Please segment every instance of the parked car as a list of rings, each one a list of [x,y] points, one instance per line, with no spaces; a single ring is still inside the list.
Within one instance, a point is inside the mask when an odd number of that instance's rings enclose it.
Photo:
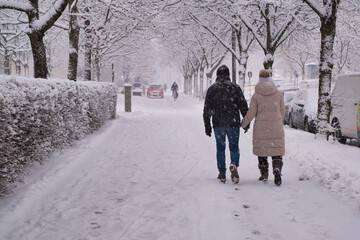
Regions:
[[[330,121],[334,129],[334,135],[335,139],[342,143],[346,143],[347,138],[356,139],[360,140],[360,73],[354,73],[341,75],[337,77],[331,98],[332,104],[332,109],[330,117]]]
[[[285,79],[279,78],[273,78],[272,80],[276,86],[278,88],[279,88],[285,83]]]
[[[150,84],[148,89],[147,90],[147,97],[151,98],[152,97],[157,97],[164,98],[164,91],[162,85],[160,84],[152,83],[154,84]]]
[[[142,84],[139,82],[137,82],[133,84],[132,87],[133,89],[140,88],[141,89],[142,88]]]
[[[317,105],[318,101],[318,92],[317,88],[308,88],[306,89],[302,89],[296,92],[292,100],[286,106],[287,112],[284,114],[288,116],[287,122],[290,127],[302,129],[315,134],[316,128]]]
[[[132,87],[132,95],[135,96],[142,96],[143,92],[142,88],[142,84],[138,82],[137,82],[133,84]]]
[[[296,86],[296,83],[283,83],[285,84],[281,84],[278,88],[278,90],[286,92],[284,91],[296,91],[300,89]]]
[[[306,80],[301,80],[299,84],[299,88],[318,88],[319,84],[319,80],[317,79],[304,79]]]

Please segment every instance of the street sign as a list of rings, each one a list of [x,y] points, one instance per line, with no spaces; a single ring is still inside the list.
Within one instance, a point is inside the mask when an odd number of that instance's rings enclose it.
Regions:
[[[252,76],[252,72],[250,70],[248,73],[248,77],[251,78]]]

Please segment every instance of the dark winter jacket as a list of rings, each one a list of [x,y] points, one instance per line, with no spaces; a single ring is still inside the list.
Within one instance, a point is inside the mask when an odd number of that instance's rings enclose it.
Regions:
[[[177,83],[174,82],[171,87],[171,90],[174,91],[178,91],[178,87]]]
[[[245,116],[248,110],[248,106],[240,86],[236,84],[231,82],[229,76],[218,76],[215,83],[209,87],[206,95],[204,107],[203,112],[203,118],[205,127],[211,127],[210,118],[212,117],[213,128],[220,127],[230,127],[239,128],[241,124],[240,117],[240,111],[243,117]]]

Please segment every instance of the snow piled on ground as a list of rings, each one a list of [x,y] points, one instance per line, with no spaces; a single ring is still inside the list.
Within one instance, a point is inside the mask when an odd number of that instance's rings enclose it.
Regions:
[[[257,157],[252,154],[252,129],[246,134],[241,133],[240,141],[241,155],[239,171],[240,183],[235,185],[229,180],[224,184],[217,182],[215,139],[205,136],[202,115],[203,102],[183,95],[176,102],[168,95],[163,99],[149,99],[145,97],[132,97],[132,113],[124,113],[123,95],[119,95],[116,119],[108,123],[98,131],[82,140],[75,146],[52,155],[45,165],[36,167],[18,187],[14,193],[0,200],[0,239],[14,240],[23,239],[35,240],[42,239],[104,239],[108,240],[129,239],[167,240],[192,239],[224,239],[228,240],[249,239],[295,239],[333,240],[344,239],[357,239],[360,233],[360,216],[358,199],[360,148],[315,139],[314,135],[285,127],[287,153],[284,159],[283,180],[281,187],[276,187],[271,176],[268,185],[258,181]],[[300,182],[299,178],[309,179]]]
[[[355,146],[345,145],[339,143],[332,140],[328,141],[315,139],[315,135],[286,127],[286,148],[287,152],[286,157],[287,160],[295,163],[299,169],[299,180],[308,180],[310,179],[319,184],[324,188],[338,195],[355,206],[360,210],[360,148]]]

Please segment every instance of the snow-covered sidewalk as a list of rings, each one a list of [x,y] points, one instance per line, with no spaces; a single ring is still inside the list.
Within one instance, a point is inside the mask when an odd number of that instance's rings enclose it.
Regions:
[[[229,179],[225,185],[218,182],[215,155],[215,139],[205,136],[202,120],[202,102],[182,95],[174,102],[169,95],[162,99],[148,99],[144,97],[133,97],[132,113],[124,113],[123,95],[119,95],[118,117],[94,134],[81,141],[74,147],[53,155],[45,165],[36,167],[14,193],[0,200],[0,239],[16,240],[23,239],[35,240],[78,239],[126,240],[135,239],[167,240],[192,239],[197,240],[234,239],[324,239],[328,240],[357,239],[360,234],[360,170],[360,148],[316,140],[312,134],[286,128],[286,154],[283,172],[283,185],[276,188],[271,179],[267,185],[258,181],[257,158],[252,155],[251,134],[241,134],[240,141],[241,154],[240,167],[240,184],[234,185]],[[298,181],[300,177],[311,180]]]

